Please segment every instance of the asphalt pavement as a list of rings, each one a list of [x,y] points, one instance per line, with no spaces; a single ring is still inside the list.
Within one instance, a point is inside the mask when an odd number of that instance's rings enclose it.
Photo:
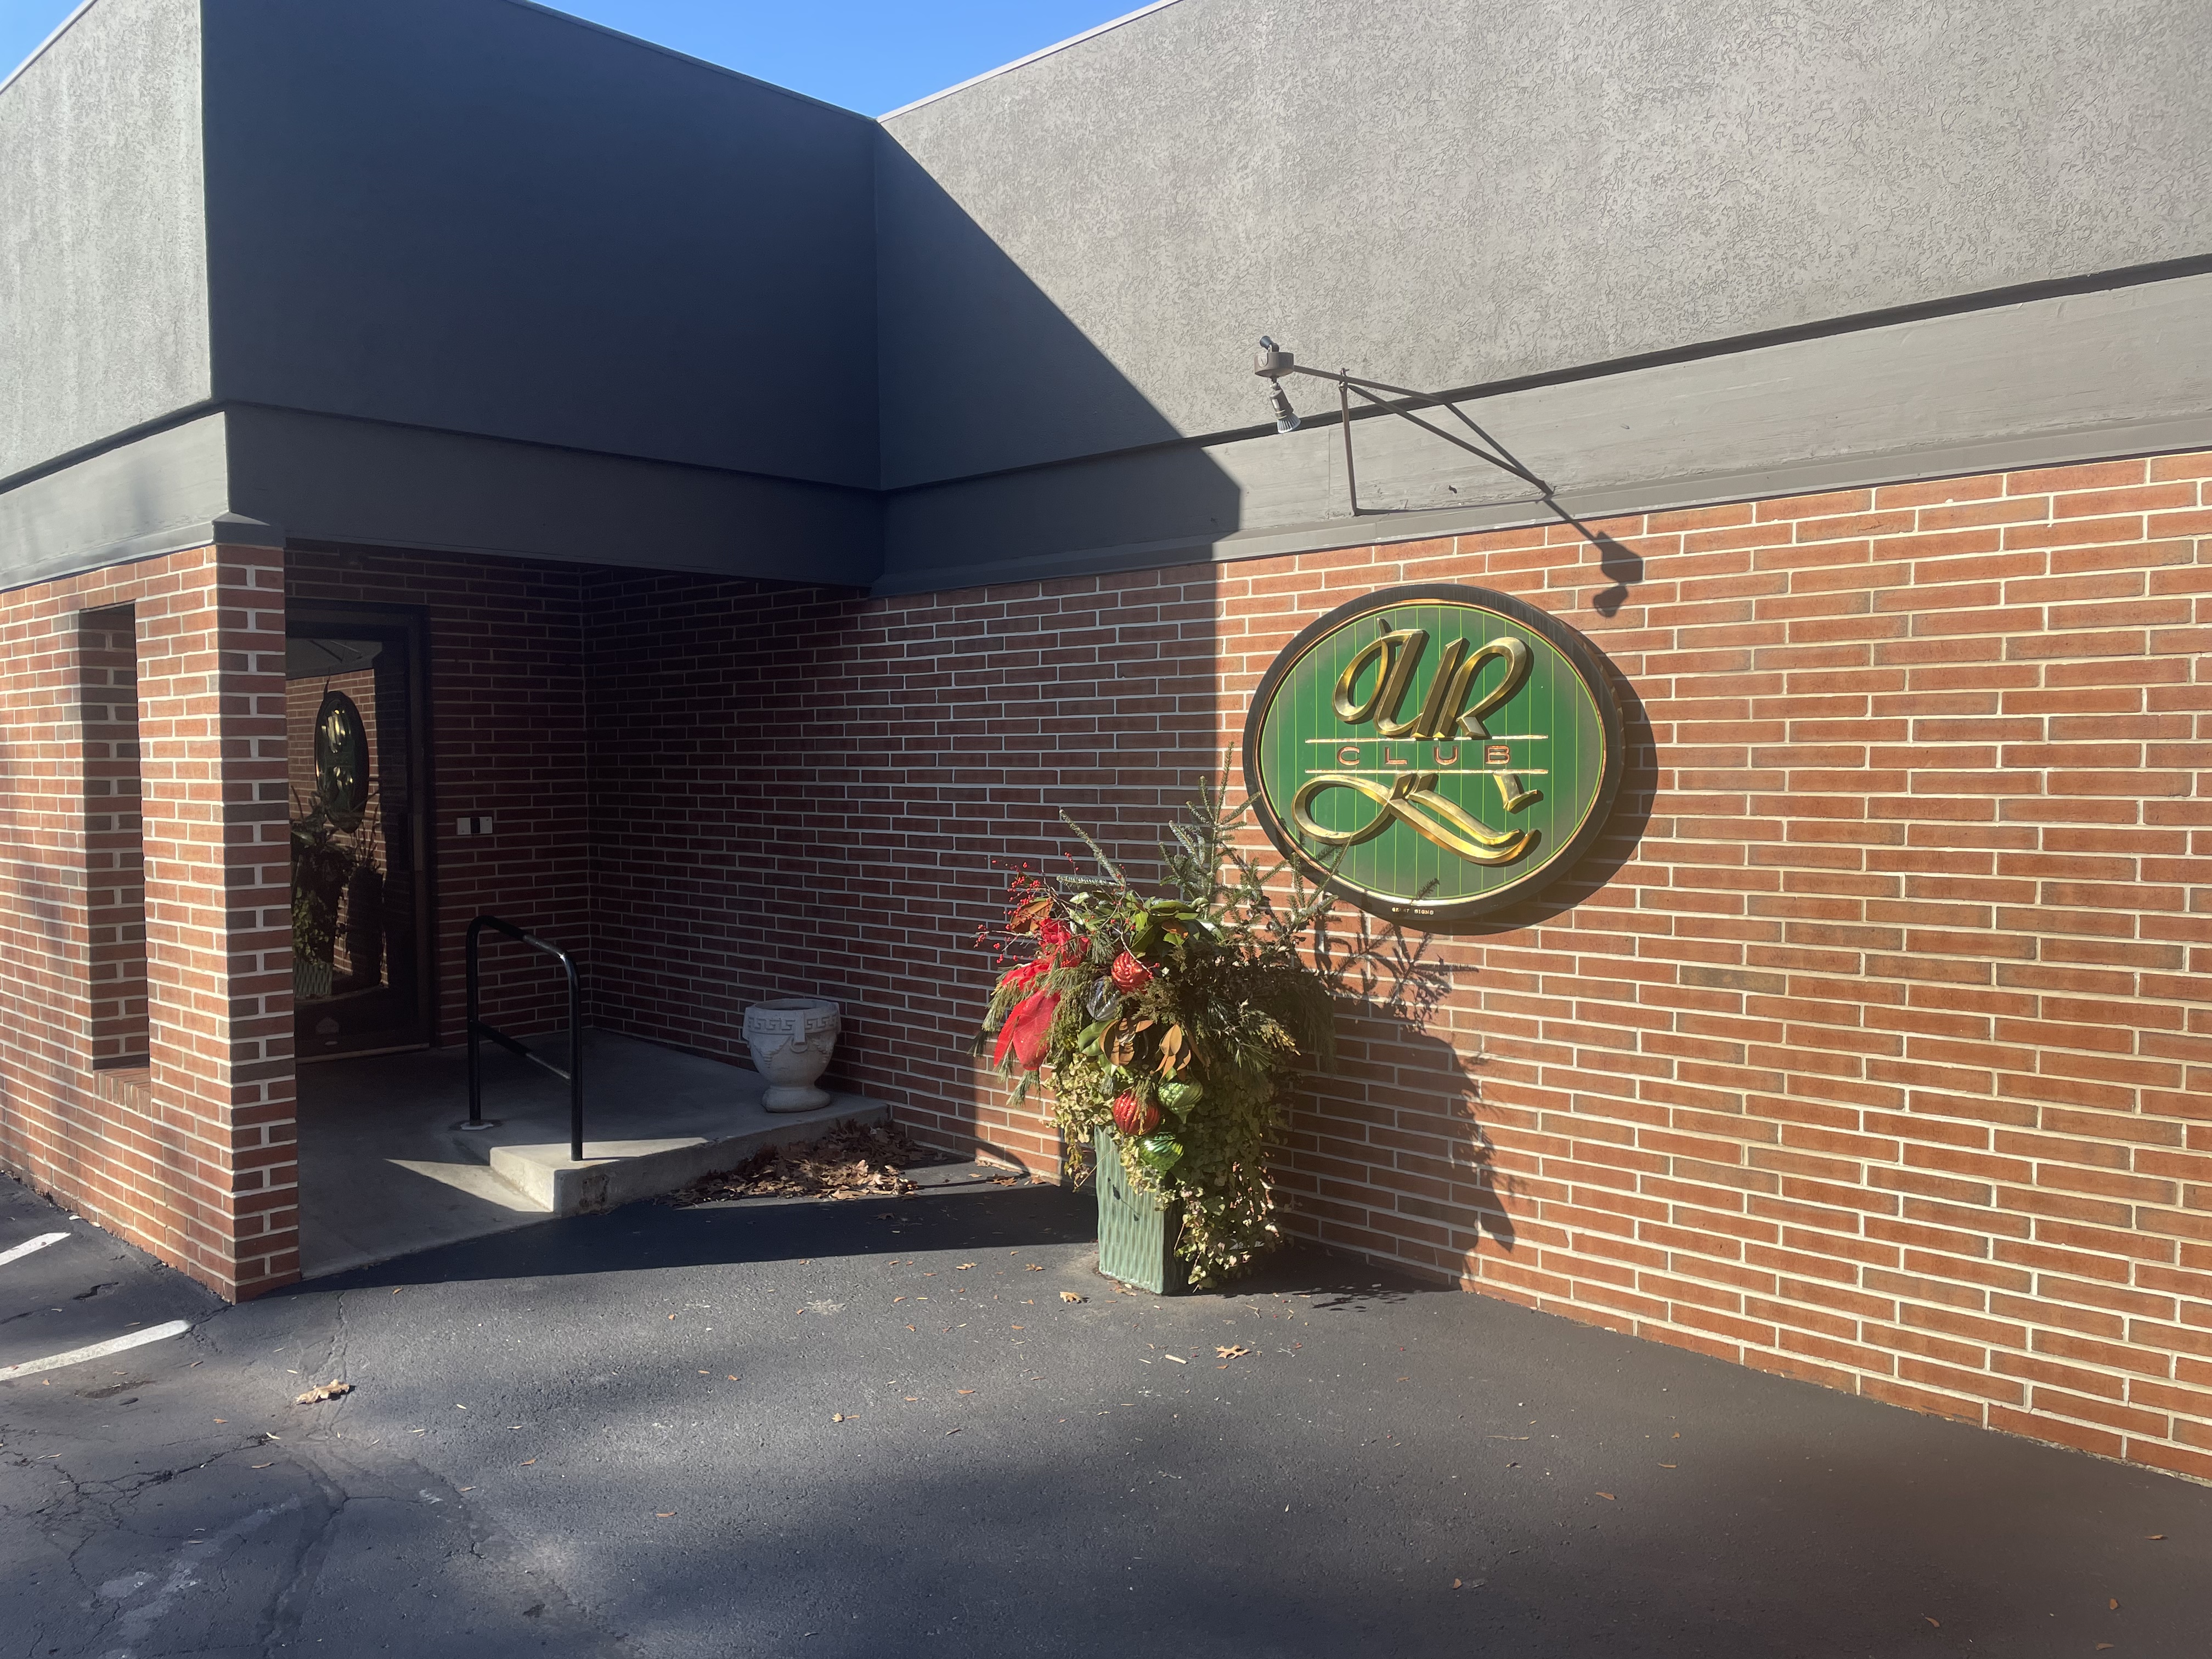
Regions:
[[[970,1184],[901,1199],[629,1209],[499,1234],[226,1310],[180,1276],[0,1181],[0,1252],[58,1230],[66,1238],[0,1266],[0,1367],[185,1320],[187,1333],[0,1385],[0,1652],[38,1659],[269,1655],[575,1656],[1234,1655],[1789,1656],[2203,1654],[2212,1601],[2212,1488],[1897,1410],[1302,1250],[1229,1294],[1163,1299],[1122,1292],[1095,1273],[1089,1200],[1048,1187]],[[294,1396],[335,1378],[353,1392],[308,1407]]]

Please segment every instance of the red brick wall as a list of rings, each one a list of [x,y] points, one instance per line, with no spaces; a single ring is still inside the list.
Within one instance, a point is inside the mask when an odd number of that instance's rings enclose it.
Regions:
[[[149,1248],[227,1295],[250,1295],[296,1273],[287,849],[283,808],[283,592],[276,556],[258,549],[202,549],[0,595],[0,1160],[96,1222]],[[95,1071],[95,1060],[115,1060],[113,930],[131,884],[118,865],[113,793],[120,721],[112,711],[125,653],[113,617],[84,614],[128,605],[135,617],[148,1072]]]
[[[1597,526],[1643,562],[1624,595],[1589,545],[1560,528],[864,603],[670,576],[588,577],[596,951],[604,1024],[731,1054],[745,1001],[812,990],[848,1000],[841,1072],[935,1140],[969,1137],[1048,1167],[1049,1137],[963,1057],[988,970],[963,941],[998,896],[992,861],[1053,856],[1063,805],[1123,847],[1219,756],[1266,665],[1297,628],[1349,595],[1401,581],[1462,580],[1518,594],[1589,633],[1629,689],[1632,761],[1614,836],[1566,883],[1474,937],[1415,941],[1449,985],[1423,1022],[1381,1004],[1344,1009],[1344,1065],[1298,1105],[1281,1171],[1297,1231],[1534,1305],[1892,1401],[2212,1477],[2212,457],[2130,461],[1629,518]]]
[[[490,911],[573,950],[588,938],[589,893],[579,568],[519,561],[358,550],[293,549],[287,556],[287,592],[296,604],[336,600],[421,610],[426,621],[437,932],[439,1039],[459,1041],[465,930],[473,915]],[[483,1018],[516,1034],[556,1030],[566,1023],[565,988],[550,957],[493,940],[484,949]],[[489,839],[456,835],[456,817],[491,814],[495,830]]]
[[[1297,628],[1349,594],[1401,581],[1455,580],[1513,592],[1589,633],[1621,677],[1635,750],[1616,831],[1572,879],[1476,936],[1416,941],[1443,994],[1345,1006],[1343,1066],[1298,1103],[1280,1170],[1296,1231],[1535,1305],[1869,1395],[2212,1477],[2212,1014],[2208,1013],[2212,457],[2140,460],[1633,518],[1604,524],[1626,590],[1561,529],[888,600],[483,560],[295,552],[290,591],[428,609],[448,986],[465,916],[490,907],[560,937],[586,932],[600,1024],[735,1057],[745,1002],[816,990],[848,1004],[839,1076],[893,1104],[925,1137],[1052,1164],[1050,1135],[964,1055],[989,969],[963,940],[996,907],[1000,861],[1054,856],[1063,806],[1129,853],[1219,754],[1264,666]],[[0,598],[4,680],[0,1154],[89,1213],[224,1286],[253,1288],[289,1271],[289,1073],[275,570],[268,555],[187,555]],[[94,1038],[83,609],[137,606],[153,1070],[149,1103],[111,1102],[87,1085]],[[535,963],[497,1016],[546,1018]],[[501,833],[483,844],[446,834],[460,811],[495,813]]]
[[[1064,806],[1091,824],[1157,822],[1157,806],[1205,764],[1218,720],[1211,572],[1182,570],[887,603],[678,576],[596,574],[586,585],[593,797],[595,1018],[608,1028],[739,1059],[744,1007],[769,996],[825,995],[844,1003],[845,1030],[830,1080],[889,1102],[927,1139],[994,1151],[1048,1169],[1057,1155],[1049,1127],[978,1081],[967,1048],[987,978],[985,957],[965,943],[1005,885],[994,860],[1042,861],[1065,848],[1055,811]]]

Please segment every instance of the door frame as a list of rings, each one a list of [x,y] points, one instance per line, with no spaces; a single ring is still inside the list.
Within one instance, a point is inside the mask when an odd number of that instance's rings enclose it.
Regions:
[[[348,628],[365,626],[403,632],[409,653],[407,753],[411,808],[408,831],[416,873],[414,916],[418,953],[416,1009],[419,1039],[383,1047],[325,1054],[306,1053],[295,1040],[295,1065],[430,1048],[438,1040],[440,942],[436,932],[435,803],[428,656],[428,629],[427,608],[343,600],[287,601],[285,636],[343,635]],[[288,787],[287,819],[291,810]]]

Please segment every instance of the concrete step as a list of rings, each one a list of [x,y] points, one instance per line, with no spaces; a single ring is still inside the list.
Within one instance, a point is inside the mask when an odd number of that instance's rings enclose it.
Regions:
[[[466,1066],[459,1048],[316,1063],[301,1068],[302,1272],[311,1278],[560,1216],[600,1210],[678,1189],[703,1176],[732,1170],[767,1147],[816,1139],[840,1122],[887,1121],[888,1107],[854,1095],[835,1094],[827,1106],[805,1114],[769,1114],[759,1104],[766,1084],[750,1070],[624,1036],[587,1031],[585,1044],[586,1160],[569,1161],[568,1085],[489,1044],[483,1050],[483,1128],[466,1128]],[[565,1037],[532,1038],[532,1049],[565,1066]]]
[[[716,1113],[714,1123],[703,1133],[605,1140],[586,1139],[584,1163],[572,1162],[569,1142],[494,1144],[489,1147],[489,1173],[553,1215],[569,1215],[602,1210],[679,1189],[701,1177],[733,1170],[765,1149],[816,1139],[839,1124],[887,1122],[889,1108],[856,1096],[835,1095],[829,1105],[808,1113],[769,1115],[755,1103],[726,1105]]]

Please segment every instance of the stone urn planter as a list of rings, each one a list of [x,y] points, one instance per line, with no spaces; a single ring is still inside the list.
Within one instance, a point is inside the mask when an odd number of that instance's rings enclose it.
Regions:
[[[813,1085],[829,1064],[841,1027],[841,1006],[834,1001],[808,999],[781,999],[754,1005],[744,1012],[744,1032],[755,1066],[769,1085],[761,1103],[771,1113],[812,1110],[830,1103],[830,1095]]]

